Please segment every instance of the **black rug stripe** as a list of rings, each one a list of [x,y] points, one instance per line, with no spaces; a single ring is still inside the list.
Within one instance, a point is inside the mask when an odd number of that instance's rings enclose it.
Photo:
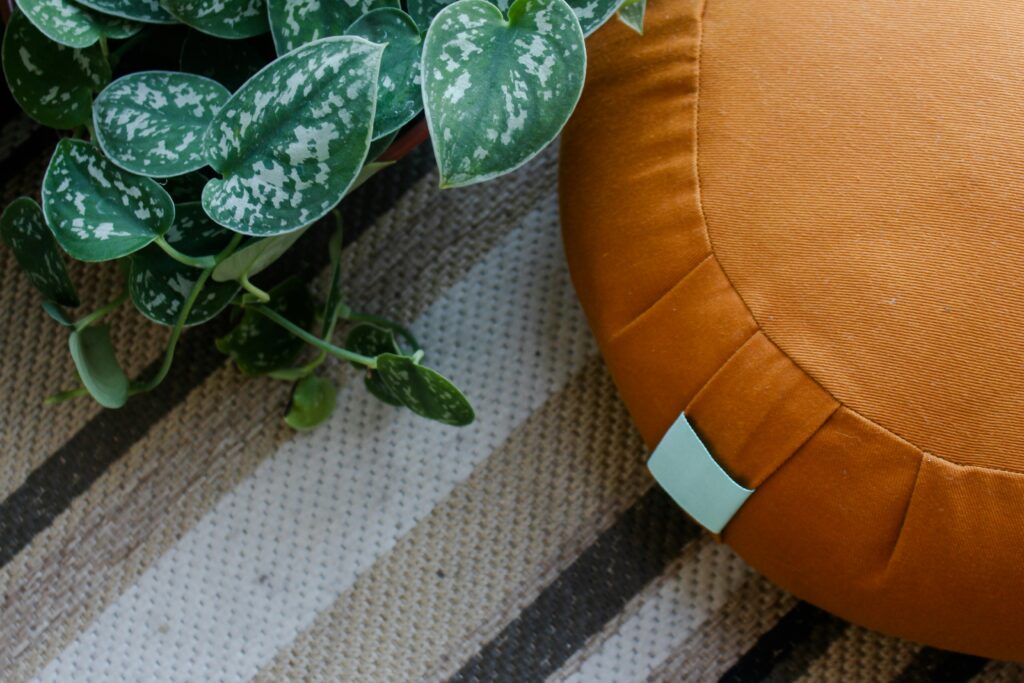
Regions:
[[[151,393],[133,397],[122,409],[101,411],[30,474],[23,483],[0,504],[0,568],[24,548],[156,423],[169,413],[196,387],[225,363],[225,356],[216,351],[213,341],[228,326],[222,315],[222,320],[188,331],[182,338],[172,371],[162,385]],[[348,198],[343,205],[346,222],[346,241],[351,241],[373,223],[374,219],[392,206],[418,180],[425,176],[433,166],[433,157],[428,145],[424,145],[410,156],[378,175]],[[327,242],[331,232],[328,221],[318,229],[310,230],[261,283],[294,273],[309,279],[325,266],[328,260]],[[146,378],[156,371],[160,361],[156,361],[141,374]],[[140,319],[139,324],[150,324]]]
[[[773,627],[760,636],[755,644],[719,679],[720,683],[751,683],[792,681],[800,677],[814,660],[821,656],[831,643],[838,639],[849,626],[847,622],[807,603],[801,602],[783,616]]]
[[[979,674],[989,661],[985,658],[951,652],[928,647],[923,647],[897,677],[893,679],[893,683],[965,683]]]
[[[660,575],[686,544],[701,535],[700,529],[686,517],[660,488],[656,487],[643,496],[588,548],[511,623],[477,653],[449,680],[462,683],[502,682],[517,683],[543,680],[560,667],[651,581]]]

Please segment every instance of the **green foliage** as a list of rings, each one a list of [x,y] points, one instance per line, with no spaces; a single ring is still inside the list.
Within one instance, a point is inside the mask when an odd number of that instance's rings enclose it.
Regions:
[[[335,406],[336,387],[316,371],[331,355],[359,367],[369,394],[389,404],[450,425],[469,425],[475,413],[463,394],[446,378],[422,364],[425,353],[410,330],[396,322],[351,309],[344,299],[339,202],[356,187],[391,164],[419,128],[408,125],[424,112],[444,187],[474,183],[508,173],[531,159],[558,135],[580,96],[586,68],[584,37],[614,15],[641,31],[646,0],[82,0],[20,0],[2,39],[3,70],[14,99],[35,121],[67,132],[56,145],[42,184],[42,208],[27,196],[15,200],[0,216],[0,235],[42,297],[45,312],[69,330],[69,348],[82,384],[51,396],[50,403],[88,394],[107,408],[122,406],[129,396],[151,390],[169,374],[182,328],[203,323],[232,306],[236,326],[215,343],[244,373],[297,383],[285,421],[295,429],[310,429],[327,419]],[[328,245],[331,270],[324,302],[315,302],[304,283],[293,277],[266,292],[251,281],[298,243],[331,210],[338,216],[338,228]],[[141,315],[169,329],[163,361],[151,377],[129,381],[119,365],[103,318],[129,299]],[[125,291],[115,299],[75,321],[64,309],[79,303],[59,250],[81,261],[119,260],[126,274]],[[343,348],[332,341],[341,320],[350,326]],[[179,71],[142,70],[172,65],[180,44]],[[295,365],[307,345],[316,352]]]

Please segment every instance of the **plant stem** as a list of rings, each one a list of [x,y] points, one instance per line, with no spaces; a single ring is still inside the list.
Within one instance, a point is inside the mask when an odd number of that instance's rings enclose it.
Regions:
[[[204,269],[212,268],[217,262],[214,256],[195,257],[184,254],[173,247],[162,237],[158,237],[155,242],[168,255],[175,260],[187,266]]]
[[[86,120],[83,124],[85,128],[88,132],[90,141],[95,141],[95,134],[93,126],[91,120]]]
[[[314,335],[291,322],[273,310],[261,305],[255,305],[248,308],[276,323],[309,344],[329,354],[348,361],[363,365],[371,369],[376,369],[376,359],[341,348],[322,340]]]
[[[265,303],[270,301],[270,295],[266,292],[255,285],[248,279],[248,274],[244,273],[237,280],[244,290],[254,296],[260,302]]]
[[[111,63],[111,67],[116,66],[122,56],[128,51],[132,49],[145,38],[150,34],[149,29],[144,29],[118,46],[110,55]]]
[[[125,288],[117,298],[82,318],[74,323],[74,330],[79,331],[95,323],[122,305],[127,300],[129,293]]]
[[[108,43],[107,38],[104,34],[99,37],[99,44],[103,58],[109,62],[109,56],[110,56]]]
[[[44,399],[44,405],[54,405],[76,398],[88,395],[88,390],[84,387],[78,387],[76,388],[62,391],[51,395]]]

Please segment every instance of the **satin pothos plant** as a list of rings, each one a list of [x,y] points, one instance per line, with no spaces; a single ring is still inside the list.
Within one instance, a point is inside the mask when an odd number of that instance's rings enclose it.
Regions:
[[[43,307],[66,327],[79,384],[51,396],[50,402],[89,395],[105,407],[119,408],[133,395],[154,389],[169,373],[181,331],[232,310],[234,327],[215,343],[245,374],[268,376],[296,383],[286,421],[301,430],[325,421],[334,407],[336,389],[320,366],[331,355],[364,369],[366,389],[377,399],[449,425],[470,424],[474,410],[458,388],[426,364],[426,353],[404,325],[350,308],[340,289],[341,226],[337,206],[361,182],[390,163],[380,159],[401,133],[425,118],[444,189],[493,179],[528,162],[557,136],[578,102],[585,76],[585,36],[615,15],[640,32],[646,0],[216,0],[19,0],[5,30],[2,49],[3,69],[14,100],[37,122],[62,131],[41,185],[41,204],[27,196],[13,201],[0,216],[0,234],[43,297]],[[315,302],[305,282],[293,277],[264,292],[251,279],[282,256],[312,225],[332,212],[339,218],[330,246],[331,273],[325,301]],[[122,369],[103,318],[128,300],[146,319],[170,329],[163,363],[154,375],[131,382]],[[76,317],[69,312],[80,303],[61,252],[82,262],[120,261],[125,291],[108,305]],[[183,34],[176,71],[132,68],[130,54],[172,40]],[[344,319],[349,329],[342,344],[335,342],[336,326]]]

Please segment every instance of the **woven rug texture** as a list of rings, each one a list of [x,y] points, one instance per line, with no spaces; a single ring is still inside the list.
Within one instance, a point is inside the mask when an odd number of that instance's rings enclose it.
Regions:
[[[343,258],[346,291],[353,306],[407,322],[425,344],[431,365],[456,379],[474,400],[479,420],[461,431],[426,421],[368,398],[356,372],[341,362],[327,366],[341,387],[333,419],[314,433],[293,433],[282,422],[290,387],[281,381],[244,379],[212,345],[224,321],[186,332],[170,377],[157,392],[134,398],[120,411],[104,411],[86,399],[44,408],[45,395],[76,383],[63,328],[50,321],[8,249],[0,248],[0,608],[0,681],[100,683],[290,681],[399,683],[416,681],[613,683],[687,681],[1016,681],[1024,678],[1017,666],[933,650],[856,628],[784,593],[750,570],[732,551],[706,536],[654,485],[644,466],[646,454],[597,352],[572,290],[560,246],[555,148],[506,179],[466,189],[440,192],[430,150],[422,148],[357,191],[342,207],[349,235]],[[56,137],[9,113],[0,133],[2,204],[22,194],[34,196]],[[146,375],[158,365],[168,330],[146,321],[127,306],[111,318],[114,341],[130,376]],[[296,272],[324,288],[328,225],[312,229],[262,283]],[[71,271],[87,310],[116,296],[120,285],[116,266],[74,264]]]

